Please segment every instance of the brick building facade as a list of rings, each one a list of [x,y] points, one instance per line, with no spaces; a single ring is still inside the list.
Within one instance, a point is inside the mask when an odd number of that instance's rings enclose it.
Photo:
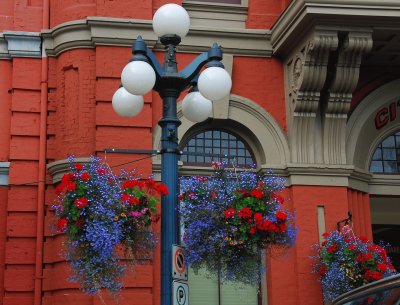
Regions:
[[[189,1],[171,1],[183,5],[191,17],[191,29],[179,47],[179,68],[184,67],[199,53],[218,41],[224,51],[224,63],[233,80],[232,95],[214,105],[212,117],[204,124],[192,124],[179,113],[182,123],[178,133],[183,145],[196,132],[209,128],[226,130],[241,137],[252,152],[260,172],[270,169],[287,178],[286,206],[296,211],[296,224],[299,229],[297,244],[285,258],[266,257],[268,269],[259,303],[273,305],[322,304],[321,289],[310,269],[311,245],[319,241],[323,231],[336,229],[336,222],[345,218],[349,210],[353,212],[355,233],[371,238],[383,238],[393,243],[392,256],[398,257],[400,243],[391,240],[400,230],[400,175],[400,106],[399,55],[400,7],[397,0],[293,0]],[[159,59],[163,56],[162,46],[152,30],[151,19],[157,8],[167,2],[159,0],[128,1],[123,0],[1,0],[0,6],[0,305],[101,304],[100,300],[80,293],[76,285],[67,281],[68,265],[60,255],[62,235],[54,235],[50,227],[54,215],[50,208],[54,193],[54,185],[66,170],[66,156],[71,153],[82,160],[94,154],[105,158],[104,148],[157,149],[160,144],[160,128],[156,125],[161,116],[161,99],[154,91],[146,95],[144,109],[139,116],[129,119],[120,117],[112,111],[111,98],[120,83],[121,71],[131,56],[130,44],[140,34]],[[141,266],[126,279],[122,302],[126,304],[159,304],[160,280],[159,269],[160,259],[157,253],[155,258]],[[124,167],[137,168],[146,175],[159,173],[159,158],[150,158]],[[107,162],[112,165],[143,157],[139,155],[107,154]],[[179,166],[182,174],[209,172],[208,166],[190,166],[184,162]]]

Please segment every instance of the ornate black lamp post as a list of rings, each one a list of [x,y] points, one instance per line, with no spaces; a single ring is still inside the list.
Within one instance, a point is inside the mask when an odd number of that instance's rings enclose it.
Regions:
[[[183,102],[182,112],[189,120],[197,122],[205,120],[210,114],[212,110],[212,101],[221,99],[229,94],[231,87],[231,80],[229,74],[223,69],[222,58],[222,51],[216,43],[208,51],[201,54],[193,60],[191,64],[182,70],[178,71],[176,56],[176,47],[189,30],[190,22],[188,14],[181,6],[174,4],[168,4],[161,7],[155,14],[153,20],[153,28],[160,38],[161,43],[165,46],[165,52],[164,65],[160,64],[154,55],[140,36],[136,40],[132,47],[134,55],[123,71],[121,78],[123,87],[119,88],[113,96],[113,108],[121,116],[133,116],[138,114],[143,106],[143,95],[152,90],[157,91],[163,100],[163,115],[159,122],[162,129],[161,147],[162,161],[161,181],[169,188],[169,194],[162,197],[161,235],[161,305],[172,305],[172,245],[179,243],[177,214],[178,176],[178,127],[181,123],[177,117],[177,99],[183,91],[192,87],[191,93],[186,96]],[[200,70],[206,65],[206,69],[199,75]]]

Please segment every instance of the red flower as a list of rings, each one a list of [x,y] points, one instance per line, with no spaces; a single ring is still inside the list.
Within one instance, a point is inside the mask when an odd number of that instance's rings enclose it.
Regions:
[[[256,223],[261,223],[263,222],[263,218],[262,214],[261,214],[257,212],[257,213],[254,214],[254,219]]]
[[[344,241],[347,243],[350,243],[352,240],[351,239],[346,237],[345,239],[344,237]]]
[[[332,245],[327,248],[327,250],[329,253],[333,253],[337,251],[338,249],[338,245],[334,244],[336,245]]]
[[[286,221],[287,217],[287,215],[283,212],[279,211],[275,213],[276,217],[278,221],[282,221],[282,222]]]
[[[236,192],[243,196],[245,196],[249,193],[245,190],[239,190]]]
[[[99,168],[98,170],[97,168],[97,172],[99,175],[103,175],[107,173],[106,172],[103,168]]]
[[[379,263],[378,262],[377,267],[379,270],[379,271],[384,272],[387,270],[387,265],[384,263]]]
[[[168,195],[168,188],[163,184],[159,184],[156,188],[156,190],[159,194],[164,195]]]
[[[74,191],[76,188],[76,184],[72,182],[69,182],[67,185],[67,191]]]
[[[186,193],[183,193],[179,195],[178,198],[180,201],[186,197]]]
[[[121,197],[121,201],[125,202],[125,203],[129,202],[129,201],[131,197],[129,194],[124,193]]]
[[[318,271],[319,275],[321,276],[325,276],[325,274],[326,274],[328,270],[325,265],[322,265]]]
[[[144,183],[148,188],[153,189],[155,188],[156,184],[154,180],[150,179],[146,180]]]
[[[65,185],[61,183],[62,184],[60,184],[57,186],[55,191],[57,195],[59,195],[64,191]]]
[[[261,190],[255,189],[250,192],[250,196],[252,196],[258,199],[262,199],[263,195],[263,192]]]
[[[254,235],[255,233],[255,229],[253,226],[249,231],[250,234]]]
[[[137,204],[141,203],[139,202],[141,201],[137,198],[135,197],[131,197],[131,195],[128,201],[130,205]]]
[[[321,235],[324,237],[328,237],[329,235],[329,233],[325,232]]]
[[[232,217],[236,214],[236,210],[234,209],[233,209],[229,208],[231,209],[227,209],[224,214],[226,220],[227,219]]]
[[[363,236],[361,236],[360,239],[363,243],[367,243],[368,241],[367,237]]]
[[[90,175],[86,172],[85,172],[81,174],[81,177],[82,181],[86,181],[90,180]]]
[[[64,218],[60,218],[57,223],[57,230],[61,232],[64,232],[66,229],[68,224],[68,220],[67,219],[63,217]]]
[[[66,174],[64,174],[61,180],[62,184],[66,185],[67,184],[72,181],[72,174],[70,173]]]
[[[367,250],[373,252],[377,251],[376,250],[376,247],[373,245],[369,245],[368,247],[367,245]]]
[[[88,204],[88,200],[84,197],[82,197],[80,198],[75,200],[75,202],[74,202],[78,209],[82,209],[84,207]]]
[[[356,258],[356,261],[360,263],[364,263],[365,261],[365,259],[363,255],[362,254],[358,254]]]
[[[75,164],[74,166],[76,170],[80,171],[83,167],[83,165],[78,163],[79,164]]]
[[[278,224],[279,231],[282,232],[286,231],[287,229],[287,227],[285,223],[282,223]]]
[[[348,249],[351,250],[355,249],[355,245],[353,244],[352,244],[348,246]]]
[[[382,274],[380,272],[376,271],[367,270],[364,276],[365,278],[366,279],[370,281],[375,280],[379,280],[383,278]]]
[[[271,224],[272,223],[268,220],[266,220],[262,222],[257,224],[257,228],[260,230],[265,231],[267,231],[269,227]]]
[[[281,195],[273,193],[272,196],[272,198],[280,204],[283,204],[284,203],[284,199]]]
[[[251,209],[247,207],[245,207],[240,210],[238,214],[240,218],[247,219],[251,218],[253,214]]]
[[[211,194],[212,199],[213,198],[216,198],[217,196],[216,192],[213,191]]]
[[[369,260],[373,259],[373,255],[370,253],[366,253],[364,257],[366,259],[364,260]]]

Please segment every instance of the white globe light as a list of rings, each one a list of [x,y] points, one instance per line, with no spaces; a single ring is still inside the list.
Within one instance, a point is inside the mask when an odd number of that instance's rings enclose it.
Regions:
[[[213,101],[219,100],[223,98],[229,94],[232,86],[232,81],[230,76],[226,70],[222,68],[218,67],[209,67],[204,70],[200,75],[198,81],[198,87],[201,94],[205,97]]]
[[[130,93],[134,95],[143,95],[149,92],[154,86],[156,80],[156,76],[154,71],[150,64],[146,62],[142,61],[134,61],[127,64],[122,71],[121,80],[123,87]]]
[[[120,87],[114,94],[112,100],[112,105],[115,112],[121,116],[126,117],[131,117],[137,115],[142,110],[144,103],[143,96],[139,95],[133,95],[124,89],[126,88]]]
[[[185,117],[189,120],[193,122],[201,122],[207,119],[211,115],[212,109],[212,102],[204,97],[198,92],[192,92],[187,94],[182,102],[182,112]]]
[[[181,37],[181,38],[185,37],[189,30],[190,24],[190,18],[186,10],[182,6],[175,4],[167,4],[160,7],[155,13],[153,19],[153,28],[154,32],[158,34],[159,37],[166,35],[171,35],[175,34]]]

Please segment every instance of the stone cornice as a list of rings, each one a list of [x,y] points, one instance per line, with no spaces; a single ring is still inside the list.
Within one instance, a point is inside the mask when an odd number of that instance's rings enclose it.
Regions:
[[[399,175],[379,174],[374,174],[370,182],[370,194],[377,195],[386,195],[399,196],[400,194],[400,179]]]
[[[29,32],[7,31],[2,32],[4,33],[0,33],[0,59],[10,59],[14,57],[19,57],[40,58],[42,54],[41,53],[41,38],[39,32]]]
[[[332,28],[347,30],[348,27],[389,27],[400,28],[400,4],[398,0],[298,0],[294,0],[288,7],[273,26],[271,40],[274,51],[273,53],[284,58],[290,50],[292,46],[297,44],[311,28],[317,25],[328,25]]]
[[[63,23],[50,30],[45,30],[41,32],[44,39],[44,47],[48,56],[56,56],[65,51],[70,49],[81,48],[93,48],[98,45],[119,46],[131,46],[138,35],[141,35],[151,49],[161,50],[165,49],[158,41],[156,34],[153,31],[150,20],[137,20],[116,18],[96,17],[89,17],[85,19]],[[182,43],[178,47],[180,51],[191,52],[202,52],[206,50],[216,41],[222,46],[224,52],[235,55],[252,56],[260,56],[269,57],[273,54],[270,42],[270,31],[266,30],[256,30],[221,28],[215,28],[199,26],[192,26],[188,36],[183,39]]]

